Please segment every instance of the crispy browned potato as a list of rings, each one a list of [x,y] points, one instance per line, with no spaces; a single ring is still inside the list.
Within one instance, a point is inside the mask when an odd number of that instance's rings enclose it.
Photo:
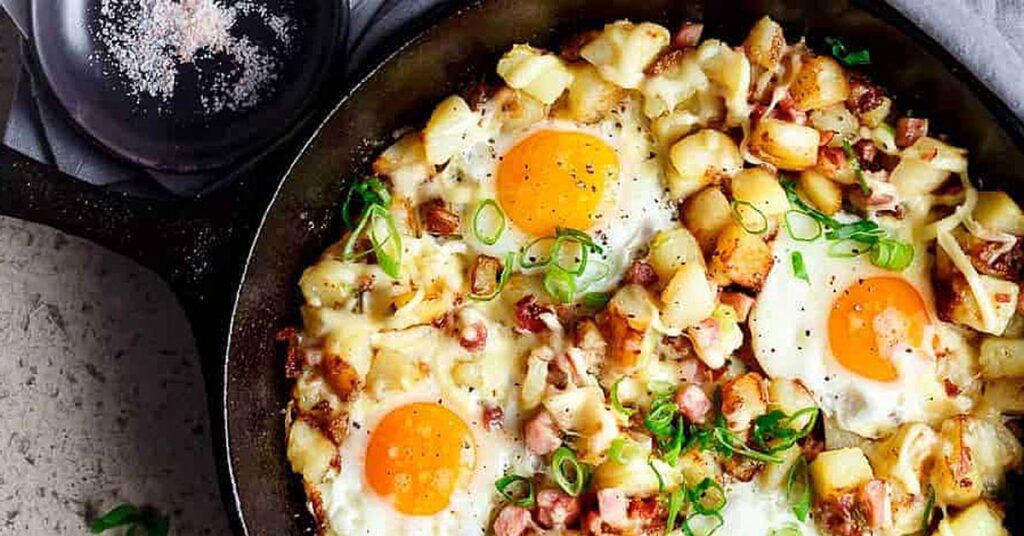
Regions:
[[[707,187],[685,201],[682,212],[683,222],[697,240],[702,251],[706,254],[711,253],[715,246],[718,235],[733,220],[729,201],[720,187]]]
[[[736,284],[755,291],[759,291],[773,263],[771,248],[766,244],[761,235],[748,233],[739,223],[733,222],[726,227],[719,236],[709,266],[709,272],[713,280],[720,286]]]
[[[790,91],[796,108],[804,111],[821,108],[834,104],[845,101],[851,92],[844,69],[837,61],[830,57],[824,56],[817,56],[806,61],[803,65],[800,72],[790,87]]]

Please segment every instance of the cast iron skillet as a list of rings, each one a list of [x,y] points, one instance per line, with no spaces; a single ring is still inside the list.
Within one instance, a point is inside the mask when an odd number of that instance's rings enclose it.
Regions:
[[[960,63],[898,13],[879,0],[804,2],[796,0],[683,1],[486,0],[460,11],[444,10],[431,16],[438,23],[405,44],[356,85],[315,134],[285,175],[282,163],[295,145],[282,147],[275,158],[248,172],[246,180],[213,197],[189,203],[163,204],[116,196],[74,181],[6,151],[0,151],[0,213],[48,224],[96,241],[152,267],[170,283],[188,313],[201,354],[225,499],[239,535],[283,535],[307,533],[311,527],[298,478],[290,473],[285,458],[282,409],[288,400],[288,386],[283,376],[283,355],[272,339],[276,329],[297,323],[297,279],[302,269],[339,236],[338,206],[347,180],[365,171],[368,160],[397,127],[421,123],[437,101],[490,71],[501,52],[516,41],[556,44],[562,35],[623,17],[674,24],[686,19],[703,20],[706,34],[738,43],[758,17],[766,12],[782,23],[791,39],[804,34],[817,47],[825,36],[835,35],[871,48],[874,62],[867,70],[906,106],[936,120],[937,131],[950,133],[955,142],[971,150],[973,176],[1024,201],[1024,125]],[[1009,486],[1011,494],[1024,488],[1016,482]]]

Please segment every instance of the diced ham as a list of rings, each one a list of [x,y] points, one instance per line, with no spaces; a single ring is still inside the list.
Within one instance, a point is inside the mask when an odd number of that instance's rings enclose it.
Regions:
[[[538,492],[536,499],[537,503],[537,523],[545,528],[561,528],[574,523],[580,517],[581,509],[580,500],[565,493],[559,489],[549,488]]]
[[[700,23],[688,22],[683,22],[674,35],[672,40],[672,44],[675,48],[682,49],[694,47],[699,44],[702,34],[704,25]]]
[[[742,292],[734,291],[726,291],[721,294],[720,302],[731,307],[737,312],[738,322],[745,322],[755,302],[754,298]]]
[[[601,517],[597,511],[590,511],[584,516],[584,520],[581,527],[583,534],[591,536],[600,536],[604,534],[603,527],[603,522]]]
[[[686,418],[688,422],[699,424],[704,423],[706,417],[713,405],[703,390],[697,385],[693,384],[689,384],[678,391],[676,395],[676,402],[680,413]]]
[[[598,508],[601,522],[605,523],[613,527],[624,527],[628,522],[628,510],[629,502],[623,490],[618,488],[606,488],[597,492]]]
[[[627,284],[635,284],[646,287],[651,286],[658,282],[658,277],[657,273],[654,269],[648,262],[641,260],[635,260],[627,270],[624,276],[624,282]]]
[[[858,502],[860,509],[869,528],[874,529],[881,529],[891,524],[891,507],[888,489],[883,481],[874,478],[861,486],[858,490]]]
[[[527,448],[533,453],[539,455],[546,455],[552,453],[561,445],[562,441],[557,426],[552,417],[546,410],[542,410],[535,416],[524,424],[524,435]]]
[[[927,136],[929,127],[928,120],[924,118],[902,117],[897,121],[895,132],[895,142],[898,148],[904,148],[914,144],[921,137]]]
[[[690,337],[695,348],[700,352],[700,349],[706,349],[715,346],[719,341],[721,337],[721,326],[719,321],[712,317],[710,317],[697,324],[694,328],[689,330]]]
[[[865,170],[876,171],[882,168],[878,161],[878,156],[879,152],[877,147],[872,140],[862,139],[855,143],[852,148],[858,159],[861,168]]]
[[[502,428],[504,423],[504,413],[502,408],[499,406],[484,405],[482,412],[482,419],[485,430],[492,431],[497,430]]]
[[[847,162],[845,154],[842,148],[827,146],[821,146],[818,150],[817,169],[823,174],[830,178],[835,178],[843,170],[847,168]]]
[[[778,102],[773,114],[777,119],[802,125],[805,125],[807,121],[807,116],[806,112],[800,110],[795,107],[795,102],[789,95]]]
[[[524,536],[533,524],[530,511],[522,507],[513,505],[506,505],[501,509],[492,526],[495,536]]]
[[[710,371],[707,366],[699,358],[691,357],[682,360],[680,363],[680,376],[683,381],[699,385],[703,384],[711,380],[711,376]]]
[[[462,347],[471,352],[477,352],[481,350],[486,346],[488,333],[486,326],[483,322],[475,321],[462,327],[459,342]]]
[[[516,325],[519,330],[526,332],[537,333],[548,329],[547,325],[541,317],[541,315],[550,311],[549,309],[538,304],[535,297],[531,294],[521,299],[516,303],[516,316],[515,314]]]

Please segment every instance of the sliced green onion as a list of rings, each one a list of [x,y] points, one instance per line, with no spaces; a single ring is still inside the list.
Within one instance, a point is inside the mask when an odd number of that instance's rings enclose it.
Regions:
[[[850,167],[854,170],[856,178],[861,190],[865,195],[869,195],[871,191],[867,183],[862,171],[859,160],[849,141],[843,138],[842,143],[844,151],[849,162]]]
[[[525,508],[532,508],[536,505],[534,484],[531,478],[510,474],[499,479],[494,483],[497,490],[506,500],[515,505]]]
[[[832,242],[829,246],[827,252],[828,256],[834,258],[855,258],[869,251],[871,247],[860,242],[847,239]]]
[[[342,206],[342,219],[344,224],[347,229],[352,229],[354,223],[356,218],[353,217],[353,202],[356,195],[358,195],[363,205],[364,211],[372,205],[377,204],[386,207],[390,206],[391,202],[391,197],[386,187],[379,179],[371,178],[354,184],[349,188]]]
[[[571,496],[576,497],[580,495],[586,483],[587,477],[586,467],[578,461],[574,452],[567,447],[561,446],[553,453],[551,464],[552,477],[556,484],[564,491]]]
[[[112,528],[114,528],[135,523],[139,517],[139,511],[134,505],[128,504],[123,504],[116,507],[94,521],[90,526],[90,532],[95,533],[100,533]]]
[[[866,49],[862,49],[854,51],[849,51],[843,41],[835,37],[828,37],[824,40],[831,48],[832,55],[838,60],[847,66],[866,65],[871,63],[870,52]]]
[[[789,448],[812,432],[816,423],[819,412],[818,408],[811,406],[800,410],[789,416],[779,410],[775,410],[760,416],[754,420],[751,436],[755,444],[770,454],[776,453]],[[806,418],[806,422],[799,428],[794,428],[793,424]]]
[[[769,224],[767,216],[759,209],[749,202],[738,200],[733,200],[731,205],[732,214],[734,218],[748,233],[755,234],[761,234],[767,231]],[[745,210],[749,209],[757,216],[759,225],[749,225],[744,216],[740,211],[741,207]]]
[[[585,245],[595,252],[601,254],[604,250],[593,239],[590,235],[582,231],[570,228],[556,228],[556,237],[571,237],[575,239],[580,243]]]
[[[494,199],[487,199],[480,203],[473,216],[472,229],[475,238],[484,244],[489,246],[496,244],[506,229],[506,219],[503,211]],[[495,221],[494,228],[489,232],[482,228],[485,223],[480,220],[486,217],[488,213],[492,214]]]
[[[553,249],[556,238],[552,237],[542,237],[534,240],[525,246],[521,251],[520,264],[522,268],[527,269],[538,268],[546,266],[551,262],[554,251]],[[539,255],[531,255],[531,253],[538,244],[547,241],[552,241],[552,248],[549,249],[547,258]]]
[[[927,534],[931,524],[932,516],[934,512],[936,498],[936,494],[933,486],[929,485],[929,492],[928,499],[926,503],[925,509],[922,515],[922,519],[920,531],[923,534]]]
[[[553,265],[548,267],[543,279],[543,286],[549,295],[562,303],[571,303],[575,297],[576,289],[576,281],[572,274],[568,273],[557,266]]]
[[[577,288],[577,292],[581,292],[587,289],[591,284],[605,279],[611,274],[612,270],[611,266],[607,263],[593,259],[590,259],[588,266],[598,266],[599,270],[585,277],[580,277],[576,279]],[[609,300],[611,296],[610,293],[594,293],[597,294],[608,294]]]
[[[680,488],[675,490],[674,490],[669,494],[668,505],[668,514],[666,522],[666,532],[671,532],[675,529],[678,517],[685,502],[685,493],[684,489]]]
[[[585,272],[588,262],[590,247],[575,237],[565,236],[560,236],[556,238],[550,256],[552,266],[556,267],[574,276],[581,276]],[[568,244],[577,244],[579,249],[578,256],[574,260],[575,265],[566,266],[562,264],[561,257],[563,253],[563,248]]]
[[[811,508],[811,489],[808,477],[808,467],[806,459],[801,455],[795,462],[788,472],[786,480],[786,495],[787,501],[796,517],[802,522],[806,521]]]
[[[793,251],[791,254],[791,262],[794,276],[807,282],[809,282],[809,277],[806,270],[802,253],[798,251]]]
[[[583,295],[581,300],[583,304],[589,308],[599,310],[604,309],[611,299],[611,294],[607,292],[591,292]]]
[[[369,218],[369,224],[368,235],[379,265],[384,272],[393,278],[398,278],[400,274],[402,251],[402,243],[400,234],[393,216],[383,206],[374,204],[367,209],[366,214]],[[378,230],[382,224],[386,233],[383,238],[377,236]]]
[[[623,406],[619,398],[618,391],[621,382],[623,381],[624,377],[621,377],[614,382],[610,390],[610,398],[613,409],[618,412],[628,417],[634,414],[636,410],[635,408],[630,408]]]
[[[826,228],[833,229],[840,227],[842,224],[833,218],[819,211],[808,204],[802,199],[796,191],[796,180],[784,176],[780,176],[780,183],[783,187],[790,202],[793,205],[820,223]]]
[[[724,488],[716,481],[711,478],[705,478],[688,492],[690,496],[690,501],[697,513],[703,515],[713,515],[722,511],[727,503],[727,499]],[[709,496],[711,502],[708,501]]]
[[[786,226],[787,232],[792,239],[797,241],[806,242],[814,241],[822,235],[823,231],[822,225],[820,221],[810,214],[801,210],[791,209],[785,213],[784,218]],[[798,229],[802,227],[809,227],[809,229]]]
[[[650,412],[644,417],[644,426],[658,438],[666,438],[673,434],[673,421],[678,411],[678,407],[675,402],[663,397],[659,397],[652,402]]]
[[[784,460],[780,457],[767,453],[757,451],[750,448],[728,430],[722,427],[715,427],[713,434],[714,438],[725,452],[732,454],[739,454],[752,459],[768,463],[782,463]]]
[[[517,262],[517,252],[511,252],[506,254],[505,261],[500,273],[497,284],[494,291],[488,295],[469,294],[469,298],[476,301],[489,301],[498,296],[506,285],[512,273]]]
[[[685,442],[685,429],[683,415],[678,415],[676,424],[672,432],[671,438],[663,442],[659,440],[659,444],[662,450],[662,459],[674,467],[677,463]]]
[[[867,244],[873,244],[887,235],[886,230],[881,227],[876,223],[869,220],[861,220],[851,223],[843,224],[834,229],[830,229],[826,234],[826,238],[833,241],[844,240],[851,240]]]
[[[724,518],[721,513],[716,513],[706,516],[717,519],[717,524],[709,530],[705,532],[702,536],[713,536],[724,524]],[[697,536],[689,525],[689,520],[698,517],[695,515],[683,520],[681,527],[685,536]]]
[[[625,465],[637,457],[641,452],[639,445],[629,439],[621,438],[617,438],[612,443],[609,449],[608,454],[609,458],[621,465]]]
[[[658,489],[659,493],[663,493],[665,489],[665,485],[663,477],[655,466],[652,458],[649,457],[647,463],[650,468],[654,473],[656,477],[658,484]]]
[[[802,530],[795,524],[790,523],[780,527],[772,530],[769,536],[802,536],[803,534]]]
[[[888,239],[880,239],[871,250],[870,260],[875,266],[894,271],[901,271],[908,267],[913,261],[915,256],[915,248],[909,243]]]

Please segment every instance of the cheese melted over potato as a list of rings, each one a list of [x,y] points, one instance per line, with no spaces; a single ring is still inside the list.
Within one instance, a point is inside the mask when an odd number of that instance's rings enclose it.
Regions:
[[[303,327],[280,332],[289,347],[285,371],[294,384],[287,416],[288,458],[303,481],[318,532],[327,535],[597,534],[860,535],[1007,535],[998,496],[1007,472],[1021,467],[1021,448],[1012,416],[1024,411],[1024,324],[1017,310],[1024,255],[1024,213],[1005,192],[977,192],[967,177],[967,152],[929,134],[927,119],[902,115],[882,89],[848,66],[854,46],[836,58],[787,41],[779,24],[764,17],[739,47],[701,37],[702,25],[686,22],[673,33],[658,24],[618,21],[574,38],[559,52],[516,44],[497,63],[500,82],[442,100],[422,129],[403,132],[373,163],[371,176],[355,182],[342,210],[347,230],[301,277]]]

